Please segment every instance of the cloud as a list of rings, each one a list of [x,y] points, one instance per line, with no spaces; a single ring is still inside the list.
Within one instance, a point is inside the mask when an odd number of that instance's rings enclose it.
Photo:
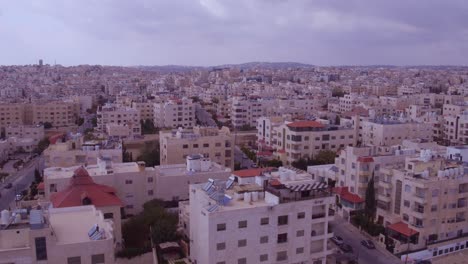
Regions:
[[[0,45],[0,57],[3,63],[14,64],[30,63],[40,58],[50,61],[54,59],[66,65],[81,64],[149,65],[166,64],[211,65],[252,61],[296,61],[322,65],[351,64],[468,64],[467,25],[468,2],[464,1],[415,1],[352,0],[348,1],[328,0],[198,0],[130,0],[30,1],[8,1],[0,10],[0,31],[2,38]]]

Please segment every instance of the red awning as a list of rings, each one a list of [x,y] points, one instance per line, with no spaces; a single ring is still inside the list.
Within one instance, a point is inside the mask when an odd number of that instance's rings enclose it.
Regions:
[[[419,233],[417,231],[410,228],[409,228],[407,224],[402,222],[398,222],[388,226],[388,228],[393,230],[408,237]]]

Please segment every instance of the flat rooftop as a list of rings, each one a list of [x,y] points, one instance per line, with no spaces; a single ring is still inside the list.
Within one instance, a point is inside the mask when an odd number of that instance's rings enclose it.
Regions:
[[[155,170],[159,171],[159,175],[162,177],[179,176],[183,174],[192,175],[211,173],[213,173],[218,172],[216,173],[225,172],[230,172],[230,169],[228,169],[214,162],[211,162],[210,168],[208,170],[204,171],[187,171],[187,168],[185,162],[184,164],[162,165],[155,167]]]
[[[110,229],[110,225],[104,221],[100,212],[95,210],[94,206],[82,206],[78,207],[73,207],[54,209],[49,209],[49,221],[57,238],[57,244],[67,244],[87,242],[91,240],[88,233],[95,224],[98,224],[100,230],[105,230],[106,239],[112,239],[112,233]]]
[[[73,166],[71,167],[52,167],[44,169],[44,174],[50,179],[68,178],[72,177],[75,170],[81,166]],[[113,163],[111,168],[109,170],[113,170],[112,174],[122,173],[126,173],[139,172],[141,167],[135,162],[128,162],[126,163]],[[108,175],[106,171],[101,170],[98,165],[91,165],[84,167],[88,172],[90,176],[101,176]],[[148,168],[148,167],[144,169],[147,171],[154,170],[154,168]]]

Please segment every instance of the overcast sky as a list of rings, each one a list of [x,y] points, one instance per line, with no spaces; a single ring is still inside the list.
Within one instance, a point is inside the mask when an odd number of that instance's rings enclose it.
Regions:
[[[0,64],[34,64],[41,58],[47,63],[58,63],[64,65],[89,64],[122,65],[214,65],[255,61],[291,61],[323,65],[358,65],[381,64],[406,65],[468,65],[468,0],[343,0],[339,1],[329,0],[318,1],[312,0],[130,0],[2,0],[0,6]]]

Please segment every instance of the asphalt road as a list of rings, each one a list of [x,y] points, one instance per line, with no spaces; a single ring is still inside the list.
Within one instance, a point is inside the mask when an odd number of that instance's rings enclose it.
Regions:
[[[37,167],[40,171],[44,168],[43,157],[39,156],[30,161],[20,170],[14,174],[8,177],[4,183],[0,185],[0,191],[1,195],[0,202],[0,211],[6,209],[10,208],[14,201],[15,195],[23,190],[27,189],[34,180],[34,172]],[[4,188],[8,183],[12,183],[13,187],[9,189]]]
[[[351,245],[353,249],[353,253],[343,253],[346,254],[353,254],[357,260],[359,264],[400,264],[402,263],[398,258],[394,256],[384,248],[379,245],[374,241],[375,246],[376,244],[376,249],[369,249],[365,247],[360,244],[361,241],[368,238],[357,229],[349,223],[345,222],[343,219],[338,216],[335,216],[335,220],[332,225],[334,234],[343,238],[344,243]]]

